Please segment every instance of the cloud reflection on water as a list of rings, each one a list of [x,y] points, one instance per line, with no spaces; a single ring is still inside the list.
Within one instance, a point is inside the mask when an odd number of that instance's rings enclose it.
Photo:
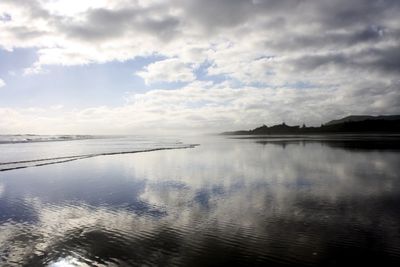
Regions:
[[[400,243],[398,214],[400,205],[399,176],[400,157],[395,151],[357,151],[331,147],[320,143],[288,144],[284,147],[273,144],[262,145],[250,140],[220,140],[204,143],[196,149],[177,151],[165,151],[143,154],[94,158],[66,164],[10,172],[0,176],[3,192],[0,196],[1,215],[0,220],[0,253],[10,265],[52,263],[70,257],[88,263],[111,264],[190,265],[229,264],[230,260],[238,264],[251,265],[264,263],[315,264],[350,261],[369,262],[387,261],[389,265],[398,260]]]

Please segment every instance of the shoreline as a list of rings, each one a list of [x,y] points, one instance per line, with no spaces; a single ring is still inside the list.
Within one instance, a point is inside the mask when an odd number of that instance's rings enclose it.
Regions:
[[[184,149],[195,148],[201,144],[191,144],[180,147],[163,147],[159,148],[149,149],[130,151],[110,152],[91,154],[68,156],[50,158],[40,159],[28,160],[9,162],[0,162],[0,166],[14,165],[26,163],[45,162],[31,165],[25,165],[12,167],[0,168],[0,172],[15,170],[33,167],[37,167],[49,165],[56,164],[64,163],[78,160],[90,158],[102,156],[120,155],[129,154],[142,153],[158,151],[167,150]]]

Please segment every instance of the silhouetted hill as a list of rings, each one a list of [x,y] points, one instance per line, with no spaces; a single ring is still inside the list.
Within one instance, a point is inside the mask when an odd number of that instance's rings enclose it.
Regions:
[[[246,130],[222,133],[222,134],[241,135],[254,135],[277,134],[323,134],[346,133],[400,133],[400,115],[396,115],[392,116],[349,116],[338,120],[334,120],[318,127],[311,127],[289,126],[285,124],[276,125],[269,127],[265,125],[251,130]]]
[[[279,133],[296,132],[299,130],[299,126],[289,126],[283,123],[284,124],[278,125],[276,125],[269,127],[265,125],[262,126],[251,130],[252,134],[262,134],[271,132],[272,133]]]
[[[330,125],[342,123],[347,122],[355,122],[369,120],[400,120],[400,115],[380,116],[375,116],[355,115],[351,115],[353,116],[348,116],[341,119],[329,121],[324,125]]]

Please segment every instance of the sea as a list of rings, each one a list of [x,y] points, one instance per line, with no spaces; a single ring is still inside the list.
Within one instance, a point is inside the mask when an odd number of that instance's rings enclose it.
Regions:
[[[400,266],[400,137],[395,135],[383,135],[237,136],[103,136],[81,135],[1,135],[0,140],[0,266],[329,266],[362,265],[383,266]]]
[[[104,136],[82,135],[0,135],[0,171],[39,166],[72,161],[92,157],[108,155],[148,152],[157,150],[189,148],[196,145],[188,144],[184,144],[176,138],[160,137],[124,136]]]

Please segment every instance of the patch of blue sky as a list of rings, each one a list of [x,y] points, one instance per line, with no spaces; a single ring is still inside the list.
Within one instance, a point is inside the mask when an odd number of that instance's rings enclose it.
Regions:
[[[208,68],[212,66],[213,63],[209,61],[205,61],[197,68],[196,68],[194,73],[198,81],[211,81],[215,84],[221,83],[225,81],[229,80],[229,78],[228,76],[224,74],[216,75],[210,75],[208,72]]]
[[[37,60],[37,56],[36,49],[31,48],[27,49],[15,49],[11,51],[4,50],[0,48],[0,77],[6,78],[8,76],[13,76],[16,74],[22,74],[24,68],[26,68],[30,66]]]
[[[11,52],[0,50],[0,77],[6,81],[7,89],[0,90],[0,106],[5,107],[25,107],[29,106],[40,107],[46,107],[54,105],[62,105],[68,107],[77,108],[97,106],[101,105],[110,106],[116,106],[124,103],[126,94],[134,92],[139,93],[154,89],[153,86],[149,86],[145,84],[143,79],[134,73],[144,67],[163,58],[159,56],[139,57],[132,60],[121,62],[114,61],[102,64],[91,64],[75,66],[42,66],[46,73],[31,75],[23,75],[23,69],[31,66],[37,60],[36,51],[32,49],[17,49]],[[157,88],[163,87],[170,88],[175,85],[161,84]]]

